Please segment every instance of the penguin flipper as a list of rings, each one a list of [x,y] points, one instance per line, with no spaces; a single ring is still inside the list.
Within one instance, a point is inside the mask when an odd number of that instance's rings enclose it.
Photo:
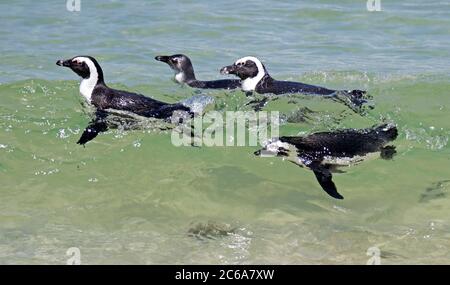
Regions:
[[[262,108],[266,106],[269,101],[270,100],[266,97],[264,97],[264,98],[260,100],[256,99],[249,102],[244,105],[246,106],[250,106],[252,107],[254,111],[258,111],[262,110]]]
[[[108,129],[106,123],[101,121],[95,121],[87,126],[79,140],[78,139],[77,144],[84,145],[88,142],[94,139],[99,133],[104,132]]]
[[[392,159],[395,154],[397,153],[396,148],[396,147],[392,145],[387,145],[389,146],[382,147],[380,150],[380,157],[383,159],[388,160]]]
[[[88,142],[94,139],[99,133],[107,131],[108,127],[104,120],[107,116],[108,115],[105,111],[99,110],[97,110],[96,114],[96,118],[87,126],[79,140],[78,139],[77,144],[83,145],[83,146]]]
[[[368,108],[373,110],[373,105],[368,104],[371,102],[372,96],[368,95],[366,91],[358,90],[340,90],[335,93],[331,98],[335,101],[344,104],[354,112],[361,115],[365,115]]]
[[[332,175],[329,169],[328,170],[325,166],[319,165],[311,165],[310,168],[314,173],[316,177],[317,180],[321,186],[323,190],[329,194],[332,197],[336,199],[345,199],[342,195],[338,193],[337,189],[333,181],[332,180]]]

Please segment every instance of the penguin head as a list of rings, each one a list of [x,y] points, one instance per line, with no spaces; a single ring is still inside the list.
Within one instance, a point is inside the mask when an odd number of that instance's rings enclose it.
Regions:
[[[78,75],[84,79],[88,79],[95,76],[98,81],[103,81],[103,73],[101,68],[96,59],[90,56],[77,56],[70,59],[64,60],[59,60],[55,63],[59,66],[62,66],[70,68],[73,71]]]
[[[267,72],[264,66],[258,58],[250,56],[248,56],[237,60],[233,65],[226,66],[220,69],[220,74],[234,74],[242,80],[242,87],[244,91],[254,91],[258,82],[262,79]]]
[[[155,57],[155,60],[167,63],[171,69],[175,72],[175,78],[179,83],[183,83],[190,80],[195,80],[195,76],[193,67],[190,59],[186,55],[180,54],[177,54],[169,56],[160,55]]]
[[[253,78],[257,76],[261,69],[264,73],[264,68],[261,62],[257,58],[253,57],[245,57],[238,60],[232,65],[227,66],[223,67],[220,71],[221,74],[233,74],[237,76],[242,80],[249,78]]]
[[[289,153],[290,148],[289,144],[281,141],[277,138],[273,138],[268,140],[263,144],[263,148],[253,153],[257,156],[265,157],[282,156],[288,156],[288,151]]]

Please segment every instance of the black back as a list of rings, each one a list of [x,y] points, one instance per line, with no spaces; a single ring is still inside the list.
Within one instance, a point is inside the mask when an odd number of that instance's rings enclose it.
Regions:
[[[222,80],[204,81],[195,80],[193,81],[188,81],[187,84],[191,87],[195,88],[210,89],[229,89],[227,90],[239,88],[241,87],[241,80],[223,79]]]
[[[382,147],[396,138],[398,133],[396,127],[385,124],[375,128],[360,130],[349,129],[333,132],[323,132],[315,133],[305,137],[281,137],[280,140],[296,146],[300,155],[307,155],[313,160],[321,160],[324,156],[341,157],[353,157],[358,155],[361,156],[374,152],[380,151]]]
[[[311,85],[298,82],[284,81],[280,81],[273,79],[270,75],[266,73],[264,77],[260,80],[256,87],[255,91],[261,94],[268,93],[272,93],[278,95],[282,94],[297,93],[307,94],[314,95],[331,95],[337,91],[318,86]]]
[[[92,104],[101,110],[110,109],[129,111],[142,116],[160,118],[167,118],[171,116],[173,111],[177,110],[190,112],[190,109],[180,104],[173,104],[167,103],[150,98],[143,95],[120,90],[112,89],[103,85],[97,85],[94,90],[92,96]]]

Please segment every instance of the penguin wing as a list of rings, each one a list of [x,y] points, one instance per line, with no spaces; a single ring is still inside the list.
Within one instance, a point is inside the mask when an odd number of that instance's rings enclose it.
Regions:
[[[324,191],[326,192],[332,197],[336,199],[345,199],[342,195],[338,193],[337,189],[333,181],[332,180],[332,175],[330,171],[328,170],[325,171],[321,169],[312,169],[315,175],[317,180],[321,186]]]
[[[102,111],[97,111],[96,116],[96,118],[87,126],[79,140],[78,139],[77,144],[83,145],[83,146],[88,142],[94,139],[99,133],[107,131],[108,128],[106,122],[104,121],[105,117],[106,119],[107,113]]]
[[[332,180],[332,175],[328,165],[322,165],[319,161],[315,161],[306,166],[313,171],[315,175],[317,180],[321,186],[323,190],[329,194],[332,197],[336,199],[345,199],[342,195],[338,193],[337,189],[333,181]]]
[[[81,137],[80,138],[77,142],[77,144],[83,145],[83,146],[88,142],[94,139],[98,134],[107,130],[107,126],[106,123],[102,122],[94,122],[90,124],[89,124],[87,128],[84,131]]]

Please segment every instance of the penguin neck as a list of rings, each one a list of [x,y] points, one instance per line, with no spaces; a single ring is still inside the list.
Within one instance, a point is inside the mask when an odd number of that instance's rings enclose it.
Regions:
[[[88,103],[91,103],[92,95],[93,92],[96,86],[101,85],[102,85],[106,86],[104,82],[103,74],[101,70],[94,69],[90,69],[92,70],[88,78],[83,78],[81,81],[79,91],[80,89],[80,94],[86,99]]]
[[[255,91],[256,88],[263,83],[274,79],[266,72],[265,67],[263,70],[259,70],[258,74],[254,77],[250,78],[246,78],[245,80],[242,80],[241,87],[242,85],[242,90],[248,92]]]
[[[266,87],[271,86],[274,80],[267,72],[261,79],[258,83],[257,86],[258,87],[262,86]]]
[[[175,80],[179,83],[181,84],[184,83],[190,84],[192,82],[198,81],[197,80],[195,76],[194,70],[192,65],[189,65],[182,70],[175,74]]]

